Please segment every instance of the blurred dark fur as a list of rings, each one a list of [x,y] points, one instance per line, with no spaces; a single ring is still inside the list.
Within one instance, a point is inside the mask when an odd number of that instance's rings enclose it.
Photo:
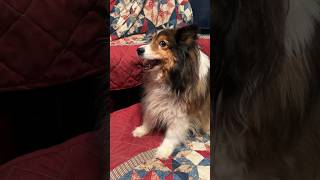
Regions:
[[[94,87],[95,91],[95,100],[94,104],[95,116],[97,124],[96,125],[97,133],[97,137],[100,143],[101,160],[100,164],[101,170],[100,169],[102,179],[105,179],[105,177],[110,177],[108,176],[109,170],[109,142],[110,144],[109,135],[109,113],[110,105],[108,89],[109,82],[107,73],[103,73],[97,77],[97,82]]]
[[[213,170],[212,174],[216,180],[315,180],[320,178],[320,95],[319,91],[320,77],[320,27],[316,17],[311,17],[319,11],[319,2],[315,0],[215,0],[213,4],[213,22],[215,43],[214,48],[215,57],[214,74],[214,92],[216,108],[216,126],[214,130],[215,146]],[[298,42],[299,48],[294,47],[295,38],[312,35],[309,41],[306,37],[306,42]],[[314,31],[308,26],[308,22],[313,22]],[[287,35],[300,30],[304,33]],[[299,12],[292,14],[288,21],[288,14],[296,11]],[[299,3],[302,3],[308,7],[300,7]],[[301,19],[306,21],[299,23]]]

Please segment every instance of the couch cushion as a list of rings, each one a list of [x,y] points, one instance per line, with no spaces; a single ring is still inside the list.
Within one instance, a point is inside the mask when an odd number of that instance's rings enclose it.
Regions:
[[[105,25],[104,16],[105,2],[102,0],[79,0],[75,1],[61,0],[9,0],[0,2],[0,51],[0,92],[21,89],[28,89],[48,86],[67,82],[100,72],[105,69],[104,52],[104,40]]]
[[[62,144],[50,148],[37,151],[12,160],[4,165],[0,166],[0,179],[21,180],[61,180],[90,180],[101,179],[102,175],[101,170],[101,149],[96,132],[90,132],[70,140]]]

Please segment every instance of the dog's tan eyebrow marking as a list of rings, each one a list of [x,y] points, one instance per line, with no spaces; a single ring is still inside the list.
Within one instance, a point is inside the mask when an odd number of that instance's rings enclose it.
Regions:
[[[167,36],[163,35],[161,35],[157,38],[160,42],[162,40],[166,40],[167,42]]]
[[[158,46],[160,41],[164,41],[168,43],[167,37],[165,35],[157,34],[153,39],[150,45],[152,50],[154,51],[154,52],[158,50],[159,47]]]

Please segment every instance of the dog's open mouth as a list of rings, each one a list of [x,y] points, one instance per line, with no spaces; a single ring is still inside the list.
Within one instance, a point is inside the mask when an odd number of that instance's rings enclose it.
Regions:
[[[153,60],[144,60],[143,63],[143,68],[145,71],[153,69],[154,67],[161,64],[161,60],[155,59]]]

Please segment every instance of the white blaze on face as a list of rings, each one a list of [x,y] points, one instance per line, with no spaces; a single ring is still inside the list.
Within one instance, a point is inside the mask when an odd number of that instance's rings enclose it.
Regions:
[[[146,44],[148,45],[144,45],[140,46],[140,48],[144,48],[144,52],[142,56],[140,56],[144,59],[148,60],[161,59],[161,56],[160,56],[151,49],[151,44]]]

